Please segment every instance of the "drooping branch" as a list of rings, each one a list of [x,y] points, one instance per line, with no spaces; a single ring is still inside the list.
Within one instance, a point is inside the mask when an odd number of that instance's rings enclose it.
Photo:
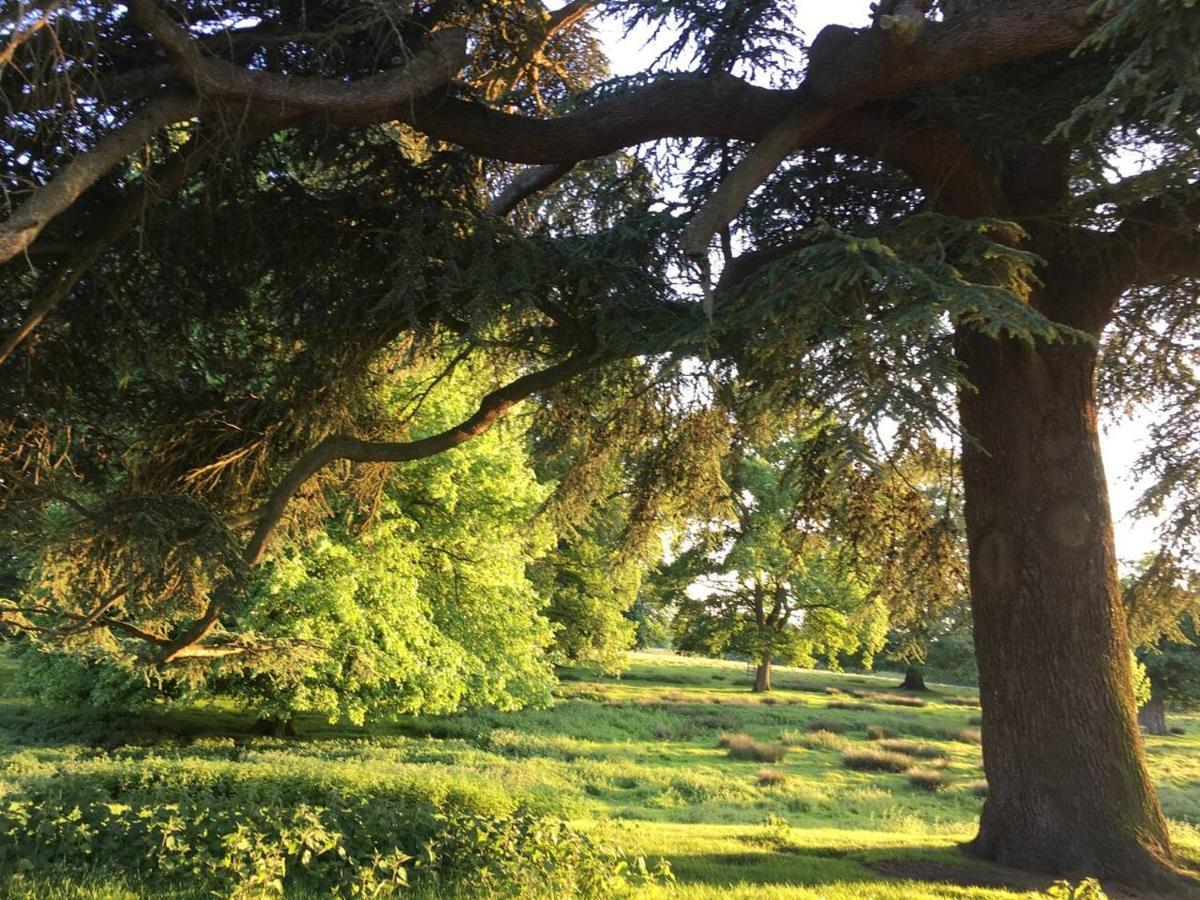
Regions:
[[[76,156],[43,185],[32,192],[22,205],[0,227],[0,263],[6,262],[25,250],[50,222],[74,203],[84,192],[115,166],[147,143],[153,135],[166,126],[192,118],[199,112],[200,104],[194,96],[170,94],[154,100],[122,126],[102,138],[93,148]]]
[[[262,509],[257,527],[244,553],[244,560],[250,566],[260,561],[269,539],[283,518],[287,505],[309,479],[322,469],[337,460],[364,463],[392,463],[422,459],[457,447],[484,433],[515,405],[533,394],[561,384],[597,364],[591,354],[579,353],[554,366],[525,375],[485,396],[474,414],[462,422],[440,433],[412,441],[394,442],[374,442],[343,435],[328,436],[299,459],[272,492]]]
[[[686,255],[694,257],[706,257],[712,237],[731,223],[741,210],[750,196],[788,156],[807,143],[837,115],[838,110],[805,95],[796,106],[767,133],[721,183],[716,191],[692,218],[683,236],[682,247]]]
[[[456,448],[485,433],[514,406],[534,394],[558,386],[600,363],[600,359],[592,351],[581,351],[558,364],[524,375],[486,395],[473,415],[443,432],[416,440],[395,442],[363,440],[345,435],[330,435],[302,456],[278,483],[257,515],[257,526],[243,553],[243,560],[251,567],[261,562],[268,542],[282,521],[290,502],[309,480],[325,467],[337,461],[364,463],[392,463],[419,460]],[[232,599],[235,587],[227,582],[215,590],[202,616],[163,648],[158,660],[165,664],[200,655],[210,655],[219,648],[203,647],[202,643],[214,630],[223,611]]]

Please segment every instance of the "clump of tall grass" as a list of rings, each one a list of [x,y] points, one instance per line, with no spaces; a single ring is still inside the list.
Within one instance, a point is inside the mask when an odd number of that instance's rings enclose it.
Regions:
[[[897,734],[893,729],[880,725],[872,725],[867,727],[866,731],[868,739],[873,741],[877,741],[885,739],[895,738]]]
[[[946,734],[947,739],[963,743],[982,744],[982,735],[980,729],[976,728],[949,729]]]
[[[784,731],[781,737],[782,743],[789,746],[798,746],[818,750],[844,750],[849,744],[848,739],[840,734],[824,730],[819,730],[808,732],[799,732],[792,730]]]
[[[928,706],[928,701],[918,697],[891,693],[871,693],[864,695],[864,699],[870,700],[874,702],[905,707],[916,708],[922,708]]]
[[[915,788],[932,793],[942,790],[949,786],[950,780],[945,772],[935,769],[912,767],[905,772],[909,782]]]
[[[786,747],[781,744],[775,744],[759,742],[753,739],[750,735],[743,733],[730,734],[726,733],[719,736],[718,745],[727,751],[728,757],[732,759],[776,763],[782,761],[788,752]]]
[[[987,798],[989,787],[985,778],[966,783],[963,787],[976,796]]]
[[[842,753],[842,764],[848,768],[861,771],[880,771],[902,773],[913,767],[915,760],[910,756],[900,753],[872,749],[870,750],[848,750]]]
[[[908,740],[880,740],[879,745],[880,749],[890,752],[900,753],[922,759],[934,759],[943,758],[946,754],[940,749],[931,745]]]
[[[968,707],[979,707],[980,704],[978,699],[972,697],[955,695],[942,698],[942,702],[952,705]]]
[[[771,787],[781,785],[787,781],[787,775],[777,770],[765,768],[758,771],[756,778],[759,785],[766,787]]]

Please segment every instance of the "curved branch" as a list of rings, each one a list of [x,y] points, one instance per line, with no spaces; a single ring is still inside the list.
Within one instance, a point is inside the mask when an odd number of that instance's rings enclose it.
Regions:
[[[48,182],[36,189],[6,221],[0,224],[0,263],[6,262],[25,250],[53,218],[68,208],[93,184],[121,161],[146,144],[152,136],[165,126],[190,119],[200,111],[197,98],[180,95],[166,95],[153,101],[119,128],[105,136],[92,148],[78,155],[58,171]]]
[[[809,72],[798,94],[798,104],[762,139],[695,215],[684,235],[683,250],[692,257],[704,257],[713,236],[736,217],[751,195],[789,155],[807,144],[835,115],[835,109],[854,109],[868,102],[889,99],[1006,62],[1078,45],[1088,34],[1093,17],[1087,6],[1076,3],[1019,0],[994,4],[978,16],[952,18],[945,22],[924,22],[915,7],[904,14],[924,23],[919,31],[908,28],[906,38],[882,27],[859,31],[833,25],[820,32],[811,50]]]
[[[682,249],[689,257],[706,258],[711,240],[715,234],[728,226],[739,213],[753,192],[764,183],[781,163],[799,148],[809,143],[837,114],[838,110],[806,95],[794,108],[769,131],[721,183],[716,191],[692,218],[683,236]]]
[[[553,366],[527,374],[486,395],[475,413],[460,423],[440,433],[413,441],[395,442],[366,441],[345,435],[329,435],[301,457],[273,490],[257,516],[257,526],[243,553],[245,563],[252,567],[261,561],[267,543],[278,527],[291,500],[311,477],[335,461],[390,463],[422,459],[453,449],[484,433],[515,405],[533,394],[560,385],[602,361],[591,351],[576,354]],[[232,598],[234,587],[227,583],[215,591],[203,615],[163,649],[158,661],[166,664],[185,658],[211,654],[199,644],[215,630],[221,614]]]
[[[467,61],[466,33],[459,29],[443,29],[430,35],[427,45],[401,69],[347,83],[328,78],[305,76],[291,77],[269,72],[252,70],[228,61],[205,55],[196,41],[159,8],[155,0],[130,0],[129,7],[132,19],[160,42],[178,70],[202,96],[248,101],[291,114],[333,112],[385,119],[387,111],[433,92],[454,77]]]

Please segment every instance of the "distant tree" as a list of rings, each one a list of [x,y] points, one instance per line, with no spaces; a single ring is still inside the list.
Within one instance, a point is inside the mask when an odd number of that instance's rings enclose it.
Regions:
[[[835,488],[862,475],[851,468],[831,477],[825,470],[818,449],[827,437],[819,428],[778,439],[758,448],[736,443],[725,463],[728,511],[726,517],[694,525],[687,533],[677,556],[666,568],[673,586],[675,647],[686,652],[742,654],[756,664],[754,692],[770,691],[772,660],[811,666],[819,658],[836,665],[839,654],[858,652],[867,660],[882,647],[887,625],[886,607],[871,585],[871,575],[855,557],[834,505],[847,501]]]
[[[962,512],[962,490],[956,455],[928,438],[921,438],[890,462],[878,482],[871,504],[870,527],[864,529],[862,539],[878,563],[876,588],[888,604],[890,627],[888,656],[906,666],[902,689],[925,691],[924,672],[932,644],[957,630],[970,615],[967,609],[969,597],[966,535]]]
[[[1140,705],[1138,717],[1140,726],[1152,735],[1168,733],[1166,717],[1168,704],[1186,708],[1195,707],[1200,701],[1200,642],[1196,628],[1197,616],[1200,612],[1200,577],[1183,569],[1170,557],[1164,554],[1144,556],[1122,583],[1132,640],[1137,648],[1137,659],[1149,682],[1149,688]]]

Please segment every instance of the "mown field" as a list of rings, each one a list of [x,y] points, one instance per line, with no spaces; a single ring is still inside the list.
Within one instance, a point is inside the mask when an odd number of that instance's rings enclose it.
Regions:
[[[400,721],[360,730],[300,719],[298,739],[249,737],[250,717],[219,706],[149,717],[97,716],[39,708],[8,696],[0,706],[0,895],[12,897],[181,897],[227,895],[318,895],[335,881],[348,894],[388,893],[386,859],[370,886],[354,886],[341,861],[363,855],[364,833],[407,839],[417,866],[445,865],[440,881],[417,884],[416,894],[438,896],[504,893],[564,896],[591,890],[657,898],[967,898],[1037,896],[1049,885],[962,857],[954,845],[969,837],[983,798],[976,707],[969,689],[938,685],[921,706],[901,705],[895,677],[778,669],[772,695],[751,695],[745,665],[637,653],[620,680],[567,671],[553,708],[507,713],[485,711]],[[1184,734],[1149,739],[1152,768],[1184,857],[1200,863],[1200,717],[1175,717]],[[562,817],[595,846],[618,849],[597,873],[579,868],[574,837],[544,833],[541,816]],[[304,853],[326,862],[310,883],[294,875]],[[180,860],[168,873],[149,874],[149,858]],[[639,854],[651,872],[665,859],[672,874],[639,877]],[[490,816],[512,824],[481,837]],[[265,852],[273,840],[292,845],[278,858]],[[542,864],[563,876],[545,879],[534,871]],[[287,872],[271,870],[290,852]],[[223,853],[223,868],[202,862]]]

